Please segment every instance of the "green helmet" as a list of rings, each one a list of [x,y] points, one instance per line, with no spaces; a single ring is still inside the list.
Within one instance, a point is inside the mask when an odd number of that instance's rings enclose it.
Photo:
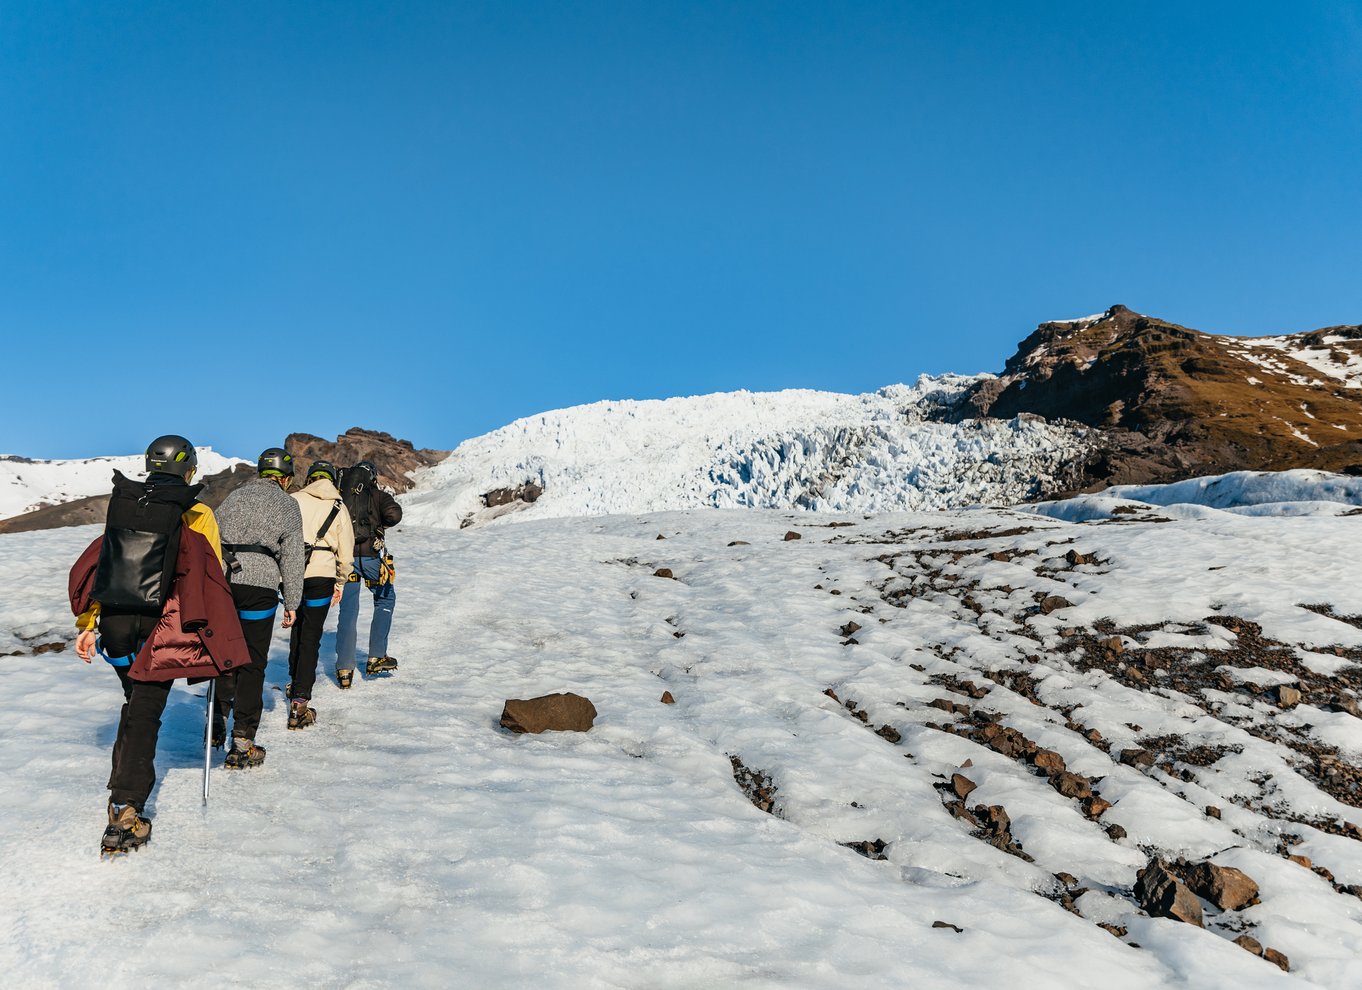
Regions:
[[[145,457],[146,470],[149,474],[158,473],[187,478],[194,472],[197,466],[197,457],[195,449],[188,439],[178,435],[164,435],[155,440],[147,447]]]
[[[285,449],[278,447],[271,447],[260,453],[257,464],[257,471],[260,476],[287,477],[294,475],[293,457]]]
[[[334,485],[338,479],[338,471],[332,463],[324,460],[320,460],[313,463],[308,470],[306,477],[308,484],[319,477],[323,477],[328,478]]]

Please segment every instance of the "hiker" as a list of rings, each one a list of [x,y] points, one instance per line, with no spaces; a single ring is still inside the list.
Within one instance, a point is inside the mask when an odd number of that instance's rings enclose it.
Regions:
[[[71,571],[68,590],[72,610],[78,617],[77,655],[88,664],[97,652],[128,661],[120,671],[126,694],[113,749],[107,824],[100,850],[113,854],[142,846],[151,836],[151,822],[142,816],[155,782],[154,760],[161,719],[175,678],[207,679],[250,661],[222,566],[216,523],[211,510],[195,501],[203,486],[191,484],[198,464],[194,447],[183,437],[168,434],[153,441],[146,451],[147,481],[135,483],[116,470],[104,533],[83,552]]]
[[[349,688],[353,677],[359,605],[359,581],[363,581],[373,594],[374,610],[369,637],[367,676],[395,671],[398,660],[386,654],[396,597],[392,556],[387,551],[384,537],[387,528],[401,521],[402,509],[392,496],[377,486],[378,470],[372,461],[364,460],[343,472],[340,489],[354,527],[354,563],[341,599],[337,635],[337,678],[341,688]]]
[[[282,587],[283,628],[293,627],[303,593],[303,520],[297,504],[288,494],[294,480],[294,462],[287,449],[272,446],[261,453],[257,462],[257,478],[234,490],[219,507],[218,518],[233,599],[250,654],[250,664],[220,678],[211,741],[215,748],[226,744],[227,714],[233,714],[232,743],[223,766],[235,769],[258,766],[265,761],[266,749],[254,743],[261,716],[269,650]]]
[[[142,615],[113,608],[97,629],[103,636],[95,638],[101,608],[97,601],[75,619],[79,634],[91,633],[92,652],[90,657],[83,657],[88,663],[96,651],[118,676],[126,704],[131,694],[133,683],[128,673],[145,635],[138,635]],[[222,558],[219,525],[211,508],[196,500],[192,500],[181,516],[183,525],[205,537],[221,564]],[[189,478],[197,468],[196,452],[189,446],[189,453],[184,460],[173,464],[190,464]],[[162,471],[161,485],[175,487],[174,481],[182,480],[176,475]],[[161,437],[148,448],[147,459],[149,472],[151,449],[165,441],[184,441],[179,437]],[[115,470],[115,483],[121,478],[128,480]]]
[[[289,658],[289,729],[302,729],[316,722],[316,710],[309,705],[315,683],[323,627],[331,606],[340,600],[351,570],[354,534],[349,513],[336,486],[338,470],[328,461],[317,461],[308,470],[305,487],[293,495],[302,513],[305,553],[302,609],[291,636]]]

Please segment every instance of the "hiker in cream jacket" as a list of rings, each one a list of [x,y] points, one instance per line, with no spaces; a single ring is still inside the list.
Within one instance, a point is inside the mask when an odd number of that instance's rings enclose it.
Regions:
[[[329,462],[318,461],[307,471],[305,487],[291,495],[298,502],[302,517],[305,564],[302,601],[290,641],[289,729],[302,729],[316,722],[316,711],[308,705],[315,683],[319,648],[323,627],[331,606],[339,601],[352,569],[354,538],[352,522],[336,485],[338,471]]]

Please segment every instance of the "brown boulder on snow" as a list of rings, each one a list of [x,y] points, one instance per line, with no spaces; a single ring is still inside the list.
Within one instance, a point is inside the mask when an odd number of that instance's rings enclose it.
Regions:
[[[1153,858],[1137,875],[1134,893],[1142,909],[1152,917],[1167,917],[1203,928],[1203,914],[1200,902],[1194,893],[1171,873],[1165,863]]]
[[[1223,910],[1239,910],[1257,902],[1259,889],[1255,881],[1238,869],[1219,866],[1209,862],[1203,862],[1196,865],[1187,876],[1188,886],[1198,895],[1210,901]]]
[[[510,699],[506,701],[500,721],[501,726],[515,733],[538,733],[546,731],[590,731],[598,711],[587,698],[573,693],[559,693],[526,700]]]

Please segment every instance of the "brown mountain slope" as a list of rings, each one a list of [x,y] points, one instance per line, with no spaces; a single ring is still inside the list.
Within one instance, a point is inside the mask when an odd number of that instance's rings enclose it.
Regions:
[[[396,493],[407,492],[413,484],[407,473],[438,463],[448,456],[450,452],[427,449],[416,449],[410,441],[397,439],[386,433],[354,427],[332,442],[307,433],[289,434],[284,445],[294,456],[298,472],[303,473],[316,459],[328,460],[341,469],[366,459],[373,461],[378,467],[380,484]]]
[[[998,379],[979,384],[955,413],[956,417],[990,416],[1008,418],[1023,412],[1077,421],[1105,430],[1105,442],[1084,469],[1089,485],[1170,481],[1189,476],[1250,469],[1271,470],[1305,467],[1336,471],[1362,470],[1362,326],[1345,326],[1280,337],[1250,338],[1207,334],[1115,306],[1097,318],[1041,324],[1020,346]]]
[[[100,494],[53,505],[47,505],[30,512],[0,520],[0,534],[36,531],[104,522],[110,495]],[[237,466],[200,479],[206,487],[199,500],[216,509],[229,493],[254,475],[254,471],[247,465]]]

